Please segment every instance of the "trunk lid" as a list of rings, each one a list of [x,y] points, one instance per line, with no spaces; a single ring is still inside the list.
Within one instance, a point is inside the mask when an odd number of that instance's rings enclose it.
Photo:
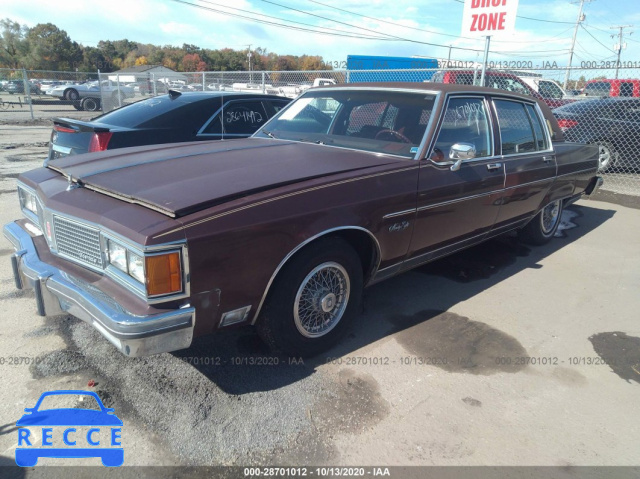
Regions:
[[[114,127],[109,125],[93,122],[84,121],[65,118],[55,118],[50,140],[49,151],[47,161],[56,160],[67,156],[80,154],[88,152],[92,139],[97,135],[104,134],[110,132]]]

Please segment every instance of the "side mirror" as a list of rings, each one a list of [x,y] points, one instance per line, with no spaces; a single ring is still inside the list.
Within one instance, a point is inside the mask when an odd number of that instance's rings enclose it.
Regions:
[[[476,154],[476,149],[474,144],[466,143],[456,143],[451,146],[449,153],[449,159],[455,161],[451,167],[451,171],[455,171],[459,170],[463,161],[475,158]]]

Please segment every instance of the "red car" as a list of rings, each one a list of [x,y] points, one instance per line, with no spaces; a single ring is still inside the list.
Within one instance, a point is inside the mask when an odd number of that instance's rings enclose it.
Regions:
[[[601,79],[599,80],[591,80],[586,83],[582,93],[586,96],[609,97],[640,97],[640,80],[636,79]]]
[[[571,100],[545,98],[528,85],[517,76],[513,74],[505,72],[492,70],[486,70],[485,76],[484,86],[513,92],[530,96],[544,102],[551,108],[555,108],[575,101]],[[472,85],[479,85],[481,74],[480,70],[445,70],[434,73],[430,82],[439,83],[463,84]]]

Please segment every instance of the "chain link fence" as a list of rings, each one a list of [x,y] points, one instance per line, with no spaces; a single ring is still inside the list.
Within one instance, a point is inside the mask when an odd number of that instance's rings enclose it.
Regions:
[[[439,63],[440,69],[398,70],[263,71],[226,72],[110,73],[59,72],[0,69],[0,121],[8,122],[62,116],[87,119],[133,102],[172,91],[228,91],[272,94],[294,98],[313,86],[359,82],[383,82],[396,81],[480,84],[482,73],[480,65],[474,62],[447,61]],[[484,86],[523,93],[543,100],[553,111],[568,140],[599,145],[600,154],[600,171],[605,177],[605,189],[625,194],[640,195],[640,70],[623,66],[617,72],[612,65],[600,65],[590,62],[570,70],[554,65],[535,65],[528,61],[491,63],[484,76]]]
[[[15,121],[19,122],[41,118],[47,118],[73,112],[84,111],[81,104],[80,98],[70,98],[67,93],[69,88],[93,88],[95,94],[99,96],[98,73],[47,71],[30,71],[22,69],[0,69],[0,121],[10,122]],[[100,111],[99,107],[92,111]],[[111,110],[114,105],[110,105]]]

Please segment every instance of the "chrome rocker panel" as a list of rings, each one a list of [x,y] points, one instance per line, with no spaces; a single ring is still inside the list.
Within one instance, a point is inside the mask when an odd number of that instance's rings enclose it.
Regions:
[[[40,260],[32,237],[16,222],[4,226],[3,233],[16,249],[11,258],[15,283],[18,289],[31,289],[35,291],[38,313],[42,316],[51,316],[61,314],[70,314],[90,324],[126,356],[135,357],[150,355],[187,348],[191,345],[195,321],[195,308],[187,307],[163,313],[145,316],[133,315],[120,306],[117,302],[98,297],[97,288],[63,271]]]

